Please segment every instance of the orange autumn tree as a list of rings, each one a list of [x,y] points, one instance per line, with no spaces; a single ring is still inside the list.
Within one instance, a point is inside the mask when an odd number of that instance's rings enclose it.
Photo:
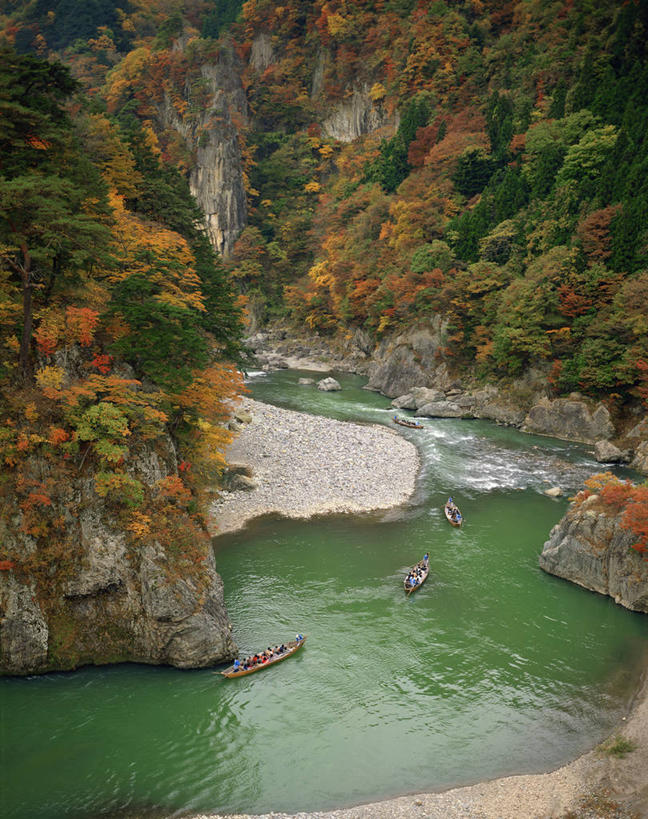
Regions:
[[[623,481],[609,472],[596,474],[584,482],[587,488],[586,493],[581,493],[578,499],[582,501],[593,491],[597,492],[600,499],[606,507],[621,515],[621,526],[630,531],[639,539],[631,547],[644,555],[648,554],[648,483],[637,485],[628,480]]]

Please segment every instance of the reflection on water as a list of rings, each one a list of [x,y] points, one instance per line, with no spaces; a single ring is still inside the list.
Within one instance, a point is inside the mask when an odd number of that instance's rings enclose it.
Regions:
[[[250,653],[303,632],[310,636],[304,649],[283,664],[238,680],[226,680],[212,669],[191,672],[136,666],[94,669],[30,680],[1,680],[3,786],[0,797],[2,817],[59,817],[183,815],[188,812],[251,812],[316,810],[519,772],[552,769],[602,740],[629,701],[648,649],[645,618],[538,570],[537,559],[544,540],[567,506],[541,494],[549,484],[574,493],[585,475],[598,469],[586,448],[527,436],[486,422],[424,419],[425,430],[397,430],[418,445],[423,465],[413,505],[386,513],[289,521],[266,518],[215,542],[217,565],[225,583],[226,600],[241,653]],[[325,393],[296,384],[300,373],[283,372],[252,379],[253,395],[291,407],[357,421],[392,424],[388,399],[364,390],[360,379],[341,375],[342,393]],[[431,573],[423,589],[408,598],[403,594],[403,573],[428,550]],[[450,528],[440,508],[451,493],[466,516],[463,530]]]

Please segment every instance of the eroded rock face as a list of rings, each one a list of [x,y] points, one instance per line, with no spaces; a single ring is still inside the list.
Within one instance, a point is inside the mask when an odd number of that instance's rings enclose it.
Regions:
[[[128,661],[155,664],[168,664],[183,668],[202,667],[230,659],[237,654],[224,602],[222,581],[216,571],[212,550],[196,571],[180,570],[157,542],[134,547],[101,497],[94,492],[94,479],[90,475],[69,486],[59,512],[65,520],[70,551],[65,553],[65,565],[49,565],[46,583],[38,585],[26,574],[13,569],[0,571],[0,673],[29,674],[88,665]],[[176,456],[171,438],[156,440],[156,450],[145,446],[129,459],[129,468],[140,480],[152,482],[175,472]],[[20,517],[17,513],[9,527],[0,530],[3,545],[10,546],[10,553],[38,557],[38,545],[33,539],[20,533]],[[33,469],[43,468],[34,461]]]
[[[214,248],[225,257],[229,255],[238,236],[247,223],[247,209],[240,149],[237,130],[233,120],[233,116],[245,121],[248,114],[246,97],[241,81],[241,66],[232,47],[223,46],[215,63],[201,65],[200,72],[202,81],[209,88],[211,95],[208,106],[200,106],[200,111],[191,117],[180,119],[168,98],[158,108],[159,125],[163,129],[172,128],[180,134],[195,157],[189,177],[190,190],[204,213],[209,238]],[[258,45],[259,61],[268,58],[265,49]]]
[[[386,128],[391,136],[395,132],[398,125],[395,117],[391,116],[372,100],[369,94],[369,86],[365,84],[352,90],[346,99],[333,105],[332,113],[322,122],[322,131],[328,136],[343,142],[351,142],[359,137],[373,132],[381,128]]]
[[[406,332],[380,344],[374,353],[373,360],[368,370],[369,380],[366,388],[378,391],[389,397],[393,398],[412,392],[414,387],[441,388],[449,386],[446,366],[439,363],[438,356],[439,348],[444,345],[445,324],[438,316],[430,325],[411,328]]]
[[[631,467],[644,474],[648,475],[648,441],[644,441],[635,449],[634,457],[631,463]]]
[[[539,566],[547,572],[564,578],[591,590],[613,597],[616,602],[632,610],[648,613],[648,564],[638,552],[630,547],[638,538],[621,526],[621,516],[610,515],[600,503],[597,495],[593,495],[580,504],[573,503],[565,516],[551,531],[549,540],[545,543],[539,559]]]
[[[11,572],[3,572],[0,581],[0,660],[1,668],[13,674],[27,674],[46,670],[47,664],[49,630],[42,612],[35,598],[35,589],[32,583],[25,584],[18,582]]]
[[[569,398],[552,400],[544,398],[531,408],[522,427],[523,431],[589,443],[593,443],[599,440],[611,438],[614,434],[614,428],[607,408],[600,403],[592,412],[585,401]]]

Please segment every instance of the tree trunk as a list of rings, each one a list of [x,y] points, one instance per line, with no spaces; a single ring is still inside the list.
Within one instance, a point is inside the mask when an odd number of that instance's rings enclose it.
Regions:
[[[21,249],[23,256],[23,265],[21,270],[23,305],[23,327],[20,348],[19,360],[22,377],[25,384],[29,384],[32,380],[31,349],[31,342],[33,323],[33,309],[32,304],[33,284],[31,272],[31,257],[28,249],[24,244]]]

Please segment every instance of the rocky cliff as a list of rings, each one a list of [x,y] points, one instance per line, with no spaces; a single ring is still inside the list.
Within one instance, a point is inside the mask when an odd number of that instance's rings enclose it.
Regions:
[[[57,499],[55,513],[65,528],[65,545],[57,547],[21,532],[21,510],[17,507],[2,525],[0,537],[3,553],[21,557],[16,561],[3,561],[0,567],[0,673],[29,674],[95,664],[129,661],[189,668],[208,666],[231,658],[236,652],[223,599],[223,586],[210,551],[196,571],[180,572],[171,556],[155,541],[134,547],[115,512],[95,492],[93,475],[88,473],[69,485]],[[170,474],[175,474],[175,452],[171,439],[138,449],[132,460],[131,473],[150,486]],[[48,469],[47,464],[34,459],[30,469],[37,475]]]
[[[184,94],[192,115],[180,117],[168,96],[158,107],[158,127],[163,130],[170,129],[181,135],[192,155],[189,183],[191,191],[204,214],[208,234],[213,247],[224,256],[229,255],[238,236],[247,223],[247,207],[240,147],[237,126],[245,122],[248,114],[247,102],[241,79],[242,66],[231,46],[222,45],[216,58],[201,65],[196,76],[185,84]],[[202,103],[206,96],[207,104]]]
[[[611,515],[601,503],[598,495],[593,495],[580,503],[573,503],[564,518],[553,528],[540,556],[539,565],[545,571],[571,581],[591,590],[610,596],[618,603],[631,610],[648,613],[648,561],[631,547],[638,537],[622,527],[619,515]]]

